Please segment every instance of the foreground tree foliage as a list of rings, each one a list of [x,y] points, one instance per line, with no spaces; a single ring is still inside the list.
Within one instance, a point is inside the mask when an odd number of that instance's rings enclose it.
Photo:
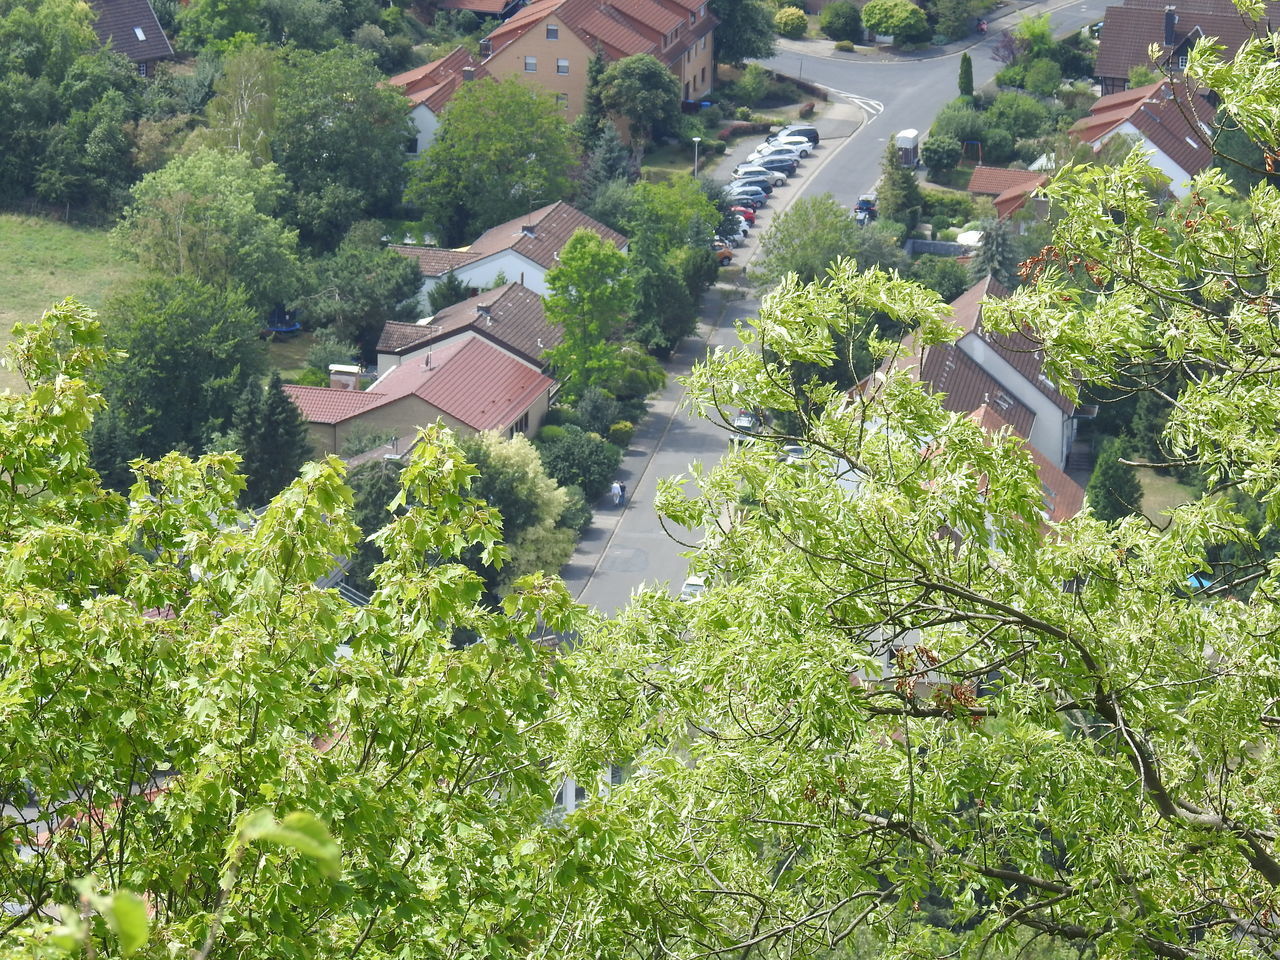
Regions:
[[[1028,329],[1044,343],[1048,374],[1068,391],[1076,378],[1140,390],[1175,374],[1187,383],[1174,399],[1162,442],[1176,466],[1202,474],[1208,492],[1151,523],[1137,516],[1106,524],[1087,512],[1061,524],[1045,523],[1042,485],[1019,440],[945,411],[903,371],[892,368],[851,398],[833,389],[803,422],[808,456],[782,470],[767,445],[746,445],[716,468],[662,489],[662,508],[675,524],[714,531],[694,565],[711,587],[691,604],[647,593],[573,652],[570,673],[582,683],[569,710],[584,761],[625,755],[638,773],[600,805],[651,829],[637,834],[649,863],[689,891],[674,907],[691,919],[689,935],[661,946],[671,956],[822,953],[847,947],[862,926],[877,931],[887,957],[981,956],[1041,936],[1101,958],[1255,958],[1280,954],[1275,892],[1280,882],[1280,762],[1276,759],[1279,566],[1238,553],[1236,563],[1209,563],[1220,546],[1252,544],[1256,528],[1221,491],[1247,493],[1273,523],[1280,514],[1280,373],[1275,365],[1280,193],[1265,184],[1239,199],[1215,172],[1197,180],[1191,213],[1165,212],[1147,189],[1155,171],[1136,153],[1117,167],[1071,167],[1047,191],[1060,215],[1052,245],[1027,265],[1028,283],[1006,302],[986,304],[983,321],[1001,330]],[[792,279],[767,298],[748,350],[717,352],[690,380],[696,410],[752,404],[802,415],[780,363],[832,362],[830,327],[849,312],[888,312],[925,345],[954,339],[939,297],[889,275],[843,268],[807,287]],[[1258,83],[1271,54],[1251,44],[1236,69],[1194,54],[1190,75],[1211,78],[1227,109],[1265,143],[1278,91]],[[937,902],[948,906],[945,926],[922,923]]]
[[[587,817],[550,818],[555,779],[547,764],[563,730],[552,709],[563,674],[535,637],[540,628],[568,629],[571,609],[564,587],[546,578],[522,578],[499,610],[481,608],[482,581],[457,560],[473,545],[495,564],[503,553],[492,509],[468,495],[472,469],[444,432],[430,431],[401,475],[401,496],[411,504],[376,539],[384,555],[371,605],[356,609],[316,583],[359,539],[339,460],[313,463],[250,525],[235,504],[243,483],[229,454],[141,463],[128,500],[102,489],[90,467],[84,433],[103,402],[86,374],[106,362],[102,334],[85,309],[68,301],[25,330],[15,352],[31,392],[0,396],[0,657],[5,735],[0,757],[5,843],[0,844],[0,954],[7,958],[122,955],[228,957],[530,956],[538,946],[608,956],[608,915],[633,908],[631,847]],[[601,920],[564,929],[560,921],[577,896]],[[449,644],[460,629],[479,639],[464,650]],[[275,842],[243,854],[255,837]]]

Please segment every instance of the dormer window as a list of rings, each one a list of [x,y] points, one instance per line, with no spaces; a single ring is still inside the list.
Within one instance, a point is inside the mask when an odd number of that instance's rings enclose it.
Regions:
[[[146,36],[141,26],[136,26],[132,29],[138,41],[146,41]]]
[[[689,15],[689,23],[692,24],[696,23],[697,17],[697,11],[691,11]]]

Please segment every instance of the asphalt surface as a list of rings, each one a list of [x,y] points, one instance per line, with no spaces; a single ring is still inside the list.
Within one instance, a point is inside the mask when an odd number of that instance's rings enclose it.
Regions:
[[[912,127],[924,133],[941,107],[956,96],[960,52],[967,50],[973,59],[975,86],[988,82],[1002,65],[990,57],[1001,31],[1024,17],[1048,12],[1058,35],[1101,19],[1109,0],[1032,3],[1014,0],[991,17],[988,34],[915,55],[900,56],[871,48],[853,54],[839,53],[826,41],[781,41],[778,55],[763,63],[777,72],[823,86],[831,98],[816,122],[822,139],[819,149],[803,162],[790,183],[775,190],[768,205],[759,212],[747,246],[736,251],[735,263],[750,265],[760,233],[776,215],[802,194],[828,192],[849,208],[860,194],[873,190],[887,141],[898,131]],[[653,507],[659,477],[688,476],[691,462],[714,463],[725,451],[729,434],[723,427],[691,416],[681,405],[685,390],[679,379],[718,345],[739,346],[734,323],[753,319],[759,306],[746,288],[721,283],[706,296],[699,331],[684,341],[667,366],[668,383],[650,404],[650,414],[637,430],[617,477],[627,485],[627,502],[618,508],[607,495],[597,506],[596,516],[562,574],[574,597],[606,614],[619,610],[641,586],[662,586],[677,593],[688,569],[685,554],[696,548],[702,531],[664,528]],[[752,139],[720,158],[707,172],[722,178],[757,145]]]

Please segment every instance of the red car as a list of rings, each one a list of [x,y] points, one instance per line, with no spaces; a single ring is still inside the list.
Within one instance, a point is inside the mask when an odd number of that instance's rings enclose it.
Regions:
[[[755,211],[749,207],[741,206],[733,206],[730,211],[736,214],[742,218],[747,224],[754,224],[755,220]]]

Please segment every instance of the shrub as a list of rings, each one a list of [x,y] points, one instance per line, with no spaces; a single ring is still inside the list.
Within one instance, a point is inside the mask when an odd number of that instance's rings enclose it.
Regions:
[[[779,8],[792,8],[797,9],[803,12],[804,8],[804,0],[775,0],[775,5]]]
[[[328,387],[330,382],[328,374],[312,368],[307,368],[297,375],[286,381],[287,382],[299,385]]]
[[[988,130],[983,138],[983,152],[982,156],[984,163],[1004,164],[1011,161],[1014,157],[1014,139],[1008,130],[998,127],[993,127]]]
[[[727,149],[727,144],[725,140],[721,139],[715,139],[710,141],[705,149],[716,154],[724,154]]]
[[[963,145],[966,141],[982,141],[988,125],[984,116],[971,107],[953,102],[944,107],[935,120],[930,132],[930,138],[938,136],[950,136]]]
[[[566,496],[565,506],[556,525],[575,531],[576,534],[581,534],[591,522],[593,514],[581,487],[572,484],[562,488]]]
[[[899,46],[928,40],[931,34],[924,11],[909,0],[870,0],[862,9],[863,24],[867,30],[882,35],[892,36],[895,44]]]
[[[854,43],[850,41],[837,41],[834,46],[836,50],[844,52],[856,52],[856,47]]]
[[[1030,137],[1040,135],[1043,127],[1050,118],[1050,110],[1035,98],[1027,94],[1015,91],[1004,91],[997,95],[991,106],[986,112],[987,121],[993,126],[1002,128],[1007,131],[1014,137]]]
[[[801,107],[798,113],[798,117],[801,119],[807,119],[813,116],[816,110],[816,105],[812,102],[808,102]]]
[[[324,373],[327,377],[330,364],[349,364],[354,363],[358,350],[352,345],[321,334],[307,353],[307,366],[312,369]]]
[[[848,42],[861,41],[864,35],[860,8],[850,0],[836,0],[822,10],[819,21],[820,30],[832,40]]]
[[[965,222],[973,216],[973,200],[966,192],[923,188],[922,193],[924,215],[936,222],[940,216],[956,222]]]
[[[610,425],[607,436],[610,443],[624,450],[630,445],[636,426],[628,420],[620,420]]]
[[[1062,70],[1052,59],[1042,58],[1034,61],[1027,66],[1024,81],[1025,87],[1029,92],[1038,96],[1048,97],[1053,95],[1062,84]]]
[[[1025,67],[1020,64],[1013,64],[1002,69],[994,77],[997,86],[1011,88],[1023,88],[1025,80]]]
[[[562,486],[575,485],[581,487],[588,503],[597,500],[609,486],[621,461],[621,450],[597,435],[572,426],[558,428],[560,435],[554,438],[540,441],[539,450],[548,474]]]
[[[750,108],[745,106],[741,106],[734,112],[739,121],[750,121],[752,117],[752,112]]]
[[[944,135],[942,136],[931,136],[921,145],[921,158],[928,169],[932,179],[945,174],[956,167],[962,156],[962,148],[960,142],[954,137]]]
[[[561,440],[564,436],[566,428],[558,425],[544,424],[538,432],[535,439],[540,443],[553,443]]]
[[[585,390],[575,406],[576,418],[578,423],[583,429],[603,435],[607,433],[611,424],[618,420],[620,415],[620,404],[613,396],[598,387],[592,386]]]
[[[733,92],[736,100],[748,106],[753,106],[763,99],[768,91],[771,78],[767,70],[756,62],[748,65],[743,74],[733,86]]]
[[[774,26],[777,33],[784,37],[794,39],[804,36],[808,26],[807,18],[802,10],[788,5],[779,9],[774,17]]]

